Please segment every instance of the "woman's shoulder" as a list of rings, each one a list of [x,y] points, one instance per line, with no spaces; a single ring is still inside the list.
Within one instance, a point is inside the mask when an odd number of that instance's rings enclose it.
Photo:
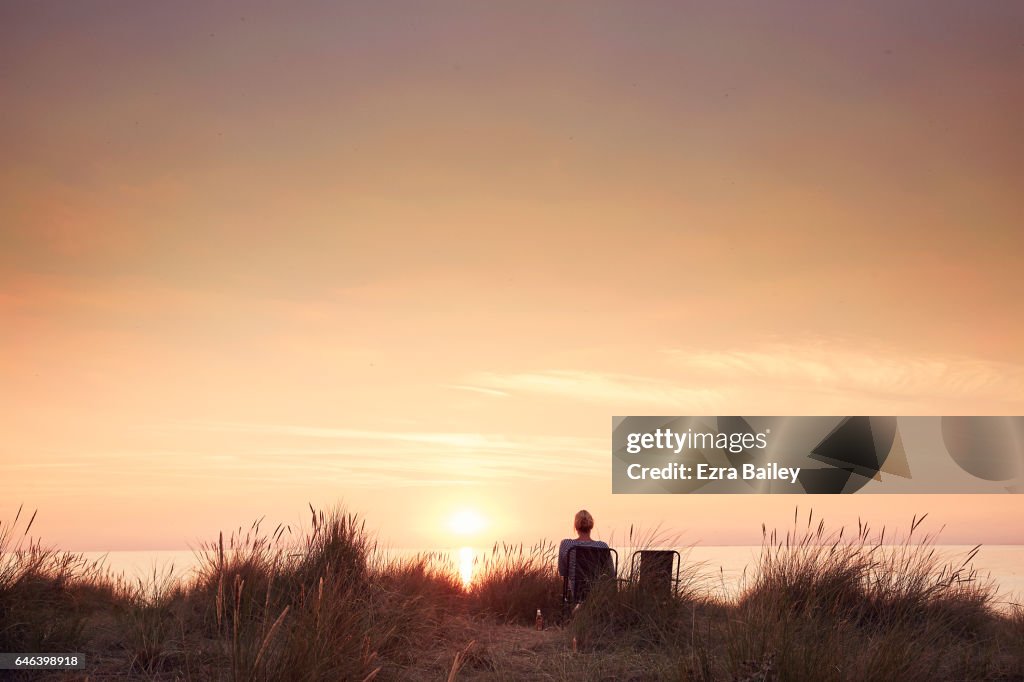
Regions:
[[[565,538],[560,542],[559,549],[560,554],[568,552],[571,548],[579,546],[594,546],[592,541],[584,541],[577,538]]]
[[[597,540],[581,540],[577,538],[567,538],[562,540],[559,546],[562,549],[573,546],[577,546],[599,548],[608,548],[609,546],[606,542]]]

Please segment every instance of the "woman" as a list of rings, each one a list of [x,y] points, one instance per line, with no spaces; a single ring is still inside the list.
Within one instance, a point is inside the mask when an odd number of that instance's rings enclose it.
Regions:
[[[575,552],[571,558],[569,551],[573,546],[582,546],[608,549],[608,545],[602,541],[595,541],[591,539],[591,532],[594,526],[593,516],[586,510],[580,510],[574,517],[574,528],[577,534],[577,538],[566,538],[561,541],[559,548],[558,570],[560,576],[569,577],[569,591],[575,595],[574,575],[576,569],[571,560],[575,558]],[[608,571],[614,571],[609,557]]]

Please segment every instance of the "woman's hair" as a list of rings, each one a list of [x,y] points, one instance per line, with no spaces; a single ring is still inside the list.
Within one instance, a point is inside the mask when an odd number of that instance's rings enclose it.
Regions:
[[[594,520],[592,515],[586,510],[581,510],[576,513],[574,520],[574,527],[579,532],[588,532],[592,530],[594,526]]]

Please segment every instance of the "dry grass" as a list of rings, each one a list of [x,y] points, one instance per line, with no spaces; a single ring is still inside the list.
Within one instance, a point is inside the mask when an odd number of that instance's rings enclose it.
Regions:
[[[11,523],[0,522],[0,651],[10,652],[27,651],[69,651],[82,637],[86,617],[95,607],[117,601],[120,595],[116,584],[106,580],[101,566],[73,553],[60,552],[44,546],[29,535],[36,514],[21,529],[22,511],[20,507]]]
[[[477,613],[497,619],[502,622],[530,625],[535,623],[536,611],[540,608],[547,623],[554,624],[560,619],[562,600],[562,580],[557,571],[558,547],[548,542],[541,542],[527,549],[520,545],[495,544],[491,552],[477,568],[476,579],[469,589],[469,600]]]
[[[1024,609],[997,611],[995,586],[972,570],[974,551],[952,564],[942,558],[916,518],[903,538],[859,526],[855,532],[830,531],[810,514],[784,533],[765,530],[762,552],[737,599],[715,598],[701,567],[685,562],[681,581],[671,594],[651,594],[630,580],[628,560],[622,561],[619,578],[597,586],[569,623],[559,623],[561,582],[555,569],[556,548],[547,542],[530,547],[499,545],[478,566],[474,585],[464,590],[447,557],[431,553],[397,561],[379,550],[360,519],[341,510],[312,511],[308,529],[262,531],[259,522],[199,548],[199,568],[188,581],[155,571],[148,581],[126,582],[75,555],[49,549],[30,537],[31,519],[21,527],[21,512],[0,531],[0,651],[83,651],[96,677],[134,679],[243,680],[571,680],[695,680],[1024,679]],[[630,532],[631,546],[666,545],[664,538]],[[531,628],[537,607],[544,610],[548,627],[542,633]]]

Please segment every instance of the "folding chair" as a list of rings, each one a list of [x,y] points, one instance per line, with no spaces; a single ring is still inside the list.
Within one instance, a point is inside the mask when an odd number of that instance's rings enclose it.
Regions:
[[[615,549],[583,546],[571,546],[568,552],[568,574],[563,579],[563,610],[567,613],[573,606],[582,602],[589,593],[594,583],[600,579],[608,577],[614,579],[618,570],[618,555]]]
[[[656,594],[670,595],[678,588],[681,565],[681,557],[678,551],[672,550],[640,550],[633,553],[631,560],[631,568],[630,579],[635,582],[640,589]]]

